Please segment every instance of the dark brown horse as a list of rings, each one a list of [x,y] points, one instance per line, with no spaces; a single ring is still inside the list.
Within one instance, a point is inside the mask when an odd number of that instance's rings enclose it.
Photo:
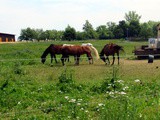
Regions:
[[[122,51],[124,52],[123,47],[116,44],[110,43],[111,44],[106,44],[102,50],[100,54],[100,57],[107,65],[106,60],[107,59],[110,65],[109,56],[110,55],[114,56],[113,57],[113,61],[111,65],[113,65],[115,60],[115,52],[117,54],[118,62],[119,65],[119,52]]]
[[[44,63],[45,63],[46,59],[46,57],[49,53],[51,56],[51,64],[52,62],[54,57],[56,63],[57,63],[56,54],[62,54],[62,50],[60,49],[64,46],[62,45],[57,45],[51,44],[44,52],[41,57],[41,62]],[[68,62],[69,61],[69,57],[65,57],[68,58]]]
[[[64,62],[65,58],[66,58],[70,55],[75,57],[75,62],[76,60],[75,64],[78,65],[79,65],[79,60],[81,55],[86,54],[88,58],[90,64],[93,64],[93,58],[91,54],[92,50],[94,51],[95,55],[96,55],[96,51],[97,53],[96,49],[93,49],[89,46],[83,46],[75,45],[73,46],[63,46],[62,51],[62,56],[61,60],[63,65],[64,65]],[[98,58],[100,56],[95,56]]]

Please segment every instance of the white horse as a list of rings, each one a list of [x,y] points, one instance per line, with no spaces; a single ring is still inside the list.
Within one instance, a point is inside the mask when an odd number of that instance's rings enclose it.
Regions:
[[[63,44],[63,46],[73,46],[75,45],[69,44]]]
[[[94,46],[90,43],[82,43],[81,47],[82,46]]]

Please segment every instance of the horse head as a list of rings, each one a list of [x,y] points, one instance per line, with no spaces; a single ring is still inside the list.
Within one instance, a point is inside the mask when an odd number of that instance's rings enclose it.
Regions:
[[[105,63],[106,61],[106,60],[105,56],[100,54],[100,59],[102,59]]]
[[[51,49],[49,48],[51,48],[55,45],[53,44],[51,44],[43,53],[41,57],[41,62],[44,64],[46,60],[46,56],[49,54]]]
[[[100,60],[101,58],[105,63],[106,61],[106,59],[104,55],[104,48],[103,48],[99,55],[100,56]]]
[[[46,56],[45,58],[42,54],[41,58],[41,62],[44,64],[46,60]]]

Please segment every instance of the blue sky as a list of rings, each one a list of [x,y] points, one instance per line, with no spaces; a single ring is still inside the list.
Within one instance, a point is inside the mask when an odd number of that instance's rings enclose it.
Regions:
[[[106,23],[110,21],[118,23],[120,20],[124,20],[124,15],[130,11],[136,11],[136,13],[142,16],[141,21],[142,22],[146,22],[150,20],[156,21],[160,21],[160,17],[159,13],[160,9],[159,4],[160,6],[160,0],[105,0],[0,0],[0,32],[5,33],[9,33],[16,34],[17,38],[20,34],[21,29],[24,29],[28,27],[33,28],[41,28],[44,30],[48,29],[49,30],[55,29],[58,30],[64,30],[67,26],[68,25],[75,28],[77,31],[81,31],[84,24],[86,20],[90,20],[89,21],[93,26],[95,28],[100,25],[106,25]]]

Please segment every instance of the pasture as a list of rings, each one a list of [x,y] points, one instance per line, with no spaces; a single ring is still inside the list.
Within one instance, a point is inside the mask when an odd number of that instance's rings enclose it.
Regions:
[[[75,119],[84,120],[91,119],[96,120],[100,119],[101,120],[129,120],[127,119],[135,120],[139,119],[140,120],[160,119],[160,93],[159,89],[160,83],[160,60],[156,59],[153,63],[148,64],[146,60],[137,60],[133,54],[134,46],[138,46],[146,44],[148,42],[130,42],[122,40],[98,40],[92,41],[75,41],[69,42],[65,41],[61,42],[56,41],[48,42],[37,42],[0,44],[0,96],[0,118],[5,120],[11,119],[16,120],[21,119],[38,120],[63,119],[70,120]],[[117,65],[117,57],[115,60],[115,65],[112,66],[103,64],[105,63],[101,60],[95,60],[93,64],[89,64],[85,55],[81,57],[79,66],[74,66],[74,58],[70,57],[71,61],[64,66],[63,67],[60,59],[61,55],[57,55],[58,63],[56,64],[54,60],[52,66],[50,63],[50,57],[48,54],[46,63],[42,65],[40,57],[46,48],[51,44],[64,44],[66,43],[79,45],[85,42],[86,43],[90,42],[97,49],[99,53],[105,44],[111,42],[115,43],[124,47],[125,53],[120,53],[120,65]],[[111,56],[109,60],[113,60]]]

